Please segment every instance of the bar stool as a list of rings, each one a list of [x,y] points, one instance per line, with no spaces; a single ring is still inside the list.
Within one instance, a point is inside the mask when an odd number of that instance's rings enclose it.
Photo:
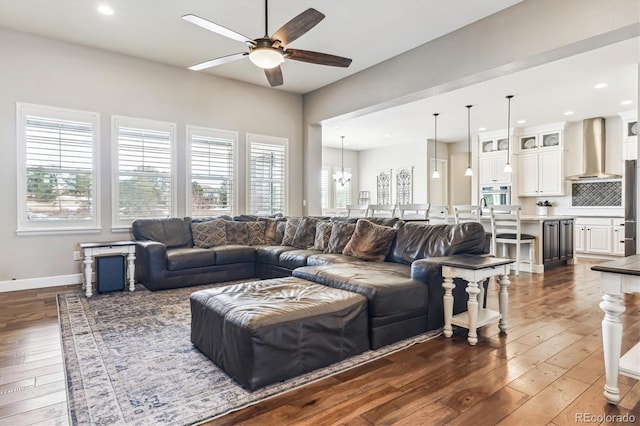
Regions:
[[[430,205],[428,204],[402,204],[397,206],[397,210],[401,219],[414,219],[427,220],[429,215]]]
[[[457,224],[467,222],[479,222],[480,218],[480,210],[479,206],[475,205],[453,205],[455,223]]]
[[[497,252],[497,243],[503,244],[503,252],[502,257],[507,257],[506,244],[513,244],[516,246],[515,267],[515,275],[519,275],[520,263],[529,263],[533,272],[533,260],[535,245],[535,236],[521,233],[521,205],[500,205],[490,207],[491,224],[492,234],[491,254],[495,256]],[[529,255],[528,259],[521,259],[521,245],[529,244]]]
[[[448,224],[448,206],[444,205],[431,205],[430,207],[428,216],[429,224]]]
[[[373,205],[369,205],[369,209],[368,216],[371,217],[388,217],[390,218],[395,216],[396,209],[396,205],[390,204],[375,204]]]

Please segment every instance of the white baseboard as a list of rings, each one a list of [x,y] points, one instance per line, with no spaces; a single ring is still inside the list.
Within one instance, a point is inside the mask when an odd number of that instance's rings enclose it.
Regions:
[[[71,275],[66,275],[25,279],[18,280],[0,281],[0,292],[5,292],[25,290],[69,285],[80,284],[82,281],[82,274],[69,274]]]

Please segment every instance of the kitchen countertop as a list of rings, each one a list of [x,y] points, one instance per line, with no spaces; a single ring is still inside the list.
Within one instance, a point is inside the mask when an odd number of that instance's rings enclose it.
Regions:
[[[523,214],[521,217],[521,221],[534,221],[557,220],[570,219],[574,219],[578,216],[570,215],[547,215],[543,216],[539,215],[530,215]],[[480,220],[490,221],[490,216],[483,215]]]

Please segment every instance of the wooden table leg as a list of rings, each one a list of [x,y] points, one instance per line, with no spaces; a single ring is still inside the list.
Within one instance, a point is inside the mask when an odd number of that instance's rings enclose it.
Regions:
[[[469,281],[466,290],[469,296],[467,304],[468,316],[469,320],[468,333],[468,341],[470,345],[474,345],[478,342],[477,333],[478,307],[478,302],[477,297],[480,292],[477,282]]]
[[[83,262],[84,268],[84,273],[85,291],[86,297],[91,297],[93,293],[92,292],[92,269],[93,257],[89,254],[85,253]]]
[[[506,333],[507,329],[508,300],[508,291],[507,289],[510,284],[510,280],[508,279],[508,275],[504,274],[499,276],[499,280],[498,282],[500,287],[499,298],[499,310],[501,317],[499,321],[499,328],[501,332]]]
[[[620,319],[621,314],[625,311],[621,295],[617,294],[604,294],[602,300],[599,306],[604,312],[604,318],[602,322],[602,329],[604,360],[605,367],[606,383],[604,387],[604,395],[606,399],[610,404],[617,405],[620,400],[620,391],[618,385],[619,362],[621,351],[622,330],[623,328]]]
[[[443,332],[446,337],[451,337],[453,333],[452,327],[453,305],[454,299],[451,291],[455,288],[455,284],[452,277],[444,277],[442,286],[445,290],[445,293],[443,297],[444,313],[444,325]]]
[[[133,292],[135,289],[135,256],[134,252],[129,251],[127,258],[128,262],[127,272],[129,280],[129,291]]]

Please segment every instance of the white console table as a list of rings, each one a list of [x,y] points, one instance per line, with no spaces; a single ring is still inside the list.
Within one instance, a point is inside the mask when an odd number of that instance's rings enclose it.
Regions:
[[[620,319],[621,314],[626,310],[623,301],[623,293],[640,293],[640,255],[634,255],[618,260],[594,266],[590,269],[601,272],[601,290],[603,296],[599,306],[604,312],[604,318],[602,322],[602,330],[606,383],[604,387],[604,396],[610,404],[617,405],[620,401],[620,393],[618,385],[618,373],[635,379],[640,380],[640,343],[637,344],[621,357],[621,345],[623,328]]]
[[[77,245],[81,248],[83,255],[83,288],[87,297],[91,297],[93,294],[92,276],[93,272],[93,264],[95,256],[111,254],[120,254],[127,257],[127,275],[129,282],[129,291],[135,291],[135,241],[116,241],[114,242],[102,242],[80,243]]]
[[[444,308],[444,325],[443,332],[446,337],[451,337],[453,333],[452,324],[468,328],[468,341],[471,346],[477,344],[477,328],[498,320],[500,331],[507,333],[508,293],[507,287],[511,284],[508,278],[509,266],[514,260],[474,255],[464,255],[442,261],[443,287],[445,291],[443,300]],[[498,284],[500,285],[499,300],[499,312],[484,308],[484,288],[481,283],[491,276],[499,276]],[[452,292],[455,287],[454,278],[460,278],[468,282],[466,289],[468,294],[467,311],[453,316],[454,297]]]

